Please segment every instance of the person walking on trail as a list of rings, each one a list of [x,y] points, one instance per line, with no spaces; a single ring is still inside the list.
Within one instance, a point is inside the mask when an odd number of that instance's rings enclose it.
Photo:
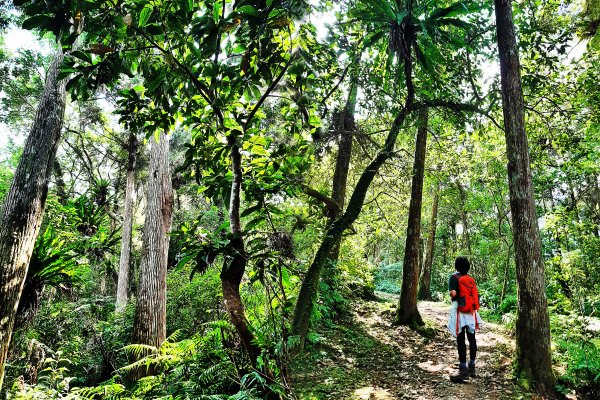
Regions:
[[[468,275],[470,264],[469,260],[465,257],[456,257],[455,264],[456,272],[449,277],[449,294],[451,298],[452,304],[448,325],[448,329],[453,336],[457,338],[457,344],[459,359],[459,369],[457,374],[449,376],[452,382],[463,382],[476,375],[475,370],[475,364],[477,349],[475,333],[483,322],[478,312],[479,308],[479,297],[477,287],[474,279]],[[468,338],[470,358],[467,366],[465,336]]]

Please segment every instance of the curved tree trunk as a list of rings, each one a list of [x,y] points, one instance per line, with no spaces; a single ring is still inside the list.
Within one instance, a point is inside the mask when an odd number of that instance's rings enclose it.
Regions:
[[[132,233],[135,196],[135,173],[137,157],[137,150],[138,144],[136,134],[130,133],[128,145],[128,160],[126,176],[125,198],[124,202],[123,223],[118,277],[116,301],[116,312],[122,312],[127,304],[130,268]]]
[[[430,228],[429,235],[427,240],[426,255],[419,286],[418,298],[422,300],[432,300],[431,287],[431,275],[433,260],[435,242],[435,238],[437,226],[437,219],[439,200],[440,182],[438,181],[434,192],[434,196],[431,214]]]
[[[419,275],[420,241],[422,199],[427,138],[428,110],[425,109],[420,112],[419,119],[419,125],[416,137],[415,154],[413,170],[411,196],[409,210],[405,251],[403,267],[403,277],[397,319],[397,323],[402,324],[415,324],[422,325],[423,321],[417,308],[417,294]]]
[[[24,147],[22,155],[15,173],[11,187],[6,197],[0,223],[0,389],[4,375],[4,367],[8,353],[16,312],[34,245],[42,220],[48,189],[48,184],[63,124],[66,97],[65,92],[66,80],[58,80],[58,68],[63,60],[63,52],[59,49],[52,64],[49,69],[43,93],[38,106],[34,122]]]
[[[173,202],[173,197],[169,167],[169,144],[167,136],[163,132],[158,143],[154,138],[150,139],[151,143],[149,173],[147,187],[146,215],[144,224],[140,274],[133,334],[133,342],[158,347],[166,340],[166,283],[169,236],[171,225]]]
[[[518,298],[518,311],[516,327],[517,368],[520,377],[530,382],[537,392],[543,395],[555,396],[555,378],[553,374],[551,359],[549,318],[545,291],[546,287],[539,232],[535,207],[524,116],[524,104],[520,74],[520,66],[512,15],[512,6],[509,0],[495,0],[496,25],[500,63],[503,109],[508,161],[508,176],[514,240]]]
[[[404,64],[404,70],[408,95],[404,106],[395,118],[390,129],[383,148],[369,164],[362,173],[356,185],[345,211],[328,229],[303,280],[293,316],[292,329],[295,334],[300,336],[300,346],[302,347],[308,331],[311,316],[317,294],[321,272],[336,242],[346,229],[354,222],[361,212],[367,192],[379,168],[389,159],[393,156],[396,139],[408,113],[412,108],[414,100],[414,88],[412,84],[412,62],[410,58],[410,45]]]
[[[240,287],[247,263],[247,256],[243,240],[240,216],[240,207],[242,178],[241,154],[235,138],[232,134],[228,139],[232,164],[232,171],[233,175],[229,208],[230,229],[233,237],[231,241],[232,253],[232,261],[224,261],[221,273],[221,279],[224,304],[231,321],[238,333],[253,366],[255,366],[261,349],[253,343],[255,337],[250,330],[240,292]]]

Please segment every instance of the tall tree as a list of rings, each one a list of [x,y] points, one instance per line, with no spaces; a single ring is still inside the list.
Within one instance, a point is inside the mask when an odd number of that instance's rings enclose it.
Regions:
[[[166,281],[169,241],[173,204],[173,197],[169,167],[169,142],[166,134],[160,133],[158,141],[151,137],[150,162],[147,189],[146,211],[143,234],[143,247],[140,266],[140,275],[133,334],[134,342],[159,347],[166,338]]]
[[[58,69],[64,59],[60,47],[49,69],[43,93],[38,105],[34,122],[26,142],[9,192],[6,198],[0,222],[0,300],[0,364],[0,388],[2,384],[5,365],[17,309],[34,244],[41,225],[53,163],[61,133],[63,122],[66,98],[65,91],[66,81],[58,78]]]
[[[355,131],[355,115],[358,87],[359,56],[355,58],[358,59],[350,66],[351,70],[348,95],[345,105],[339,113],[335,114],[335,127],[339,142],[331,190],[331,199],[332,207],[327,207],[328,226],[331,226],[338,217],[342,214],[346,201],[346,191]],[[338,261],[342,239],[341,236],[336,239],[330,254],[330,263],[332,270],[327,273],[324,279],[329,286],[333,288],[337,287],[339,275],[337,271],[336,265]]]
[[[539,232],[534,200],[527,136],[525,130],[524,107],[520,70],[520,64],[512,15],[512,6],[509,0],[495,0],[496,27],[500,65],[504,122],[508,161],[508,177],[514,240],[517,282],[518,308],[516,331],[517,368],[520,376],[530,382],[540,394],[552,396],[554,392],[555,378],[552,371],[550,340],[549,318],[545,291],[546,287]]]
[[[117,312],[122,312],[126,305],[128,297],[129,275],[130,265],[134,203],[135,187],[135,177],[138,142],[135,134],[131,131],[127,147],[128,157],[126,175],[126,181],[123,217],[122,238],[120,254],[117,288],[116,305]]]
[[[397,322],[401,324],[414,324],[421,325],[423,322],[417,307],[417,294],[419,275],[421,216],[424,173],[426,153],[428,118],[428,110],[425,108],[419,112],[419,119],[415,145],[415,154],[412,175],[411,195],[409,208],[406,243],[404,256],[402,285],[397,318]]]
[[[253,342],[254,336],[250,329],[240,291],[240,287],[247,263],[247,254],[244,242],[240,214],[240,206],[243,175],[242,164],[242,157],[236,136],[231,135],[227,138],[230,151],[231,169],[233,177],[231,185],[229,211],[230,228],[232,237],[230,244],[232,252],[230,258],[225,257],[220,277],[221,277],[224,304],[232,323],[236,329],[253,365],[255,366],[261,349]]]
[[[435,241],[437,226],[437,218],[439,202],[439,195],[441,183],[438,181],[434,190],[434,195],[431,213],[430,228],[427,240],[425,261],[423,265],[419,286],[418,298],[422,300],[432,300],[431,287],[431,275],[433,260]]]

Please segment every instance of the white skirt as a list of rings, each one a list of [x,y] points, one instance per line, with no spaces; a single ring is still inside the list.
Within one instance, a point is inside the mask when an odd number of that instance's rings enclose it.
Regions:
[[[464,326],[468,328],[469,333],[475,333],[476,329],[479,329],[483,323],[483,322],[477,310],[472,313],[464,313],[458,311],[458,301],[453,301],[451,306],[450,315],[448,322],[447,327],[450,333],[456,338]]]

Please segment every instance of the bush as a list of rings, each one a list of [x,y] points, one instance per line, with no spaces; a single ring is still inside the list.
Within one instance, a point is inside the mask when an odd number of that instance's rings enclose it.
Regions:
[[[584,399],[596,399],[600,398],[600,340],[579,340],[575,341],[571,340],[560,340],[558,347],[563,353],[563,359],[566,367],[566,371],[564,375],[560,377],[559,382],[574,389],[579,396]]]
[[[395,294],[399,294],[401,290],[401,286],[399,284],[402,277],[403,270],[401,263],[394,263],[389,265],[381,266],[375,273],[374,281],[375,283],[375,290],[383,292]]]
[[[504,314],[516,312],[517,308],[517,296],[513,294],[508,294],[504,299],[500,305],[500,311]]]

